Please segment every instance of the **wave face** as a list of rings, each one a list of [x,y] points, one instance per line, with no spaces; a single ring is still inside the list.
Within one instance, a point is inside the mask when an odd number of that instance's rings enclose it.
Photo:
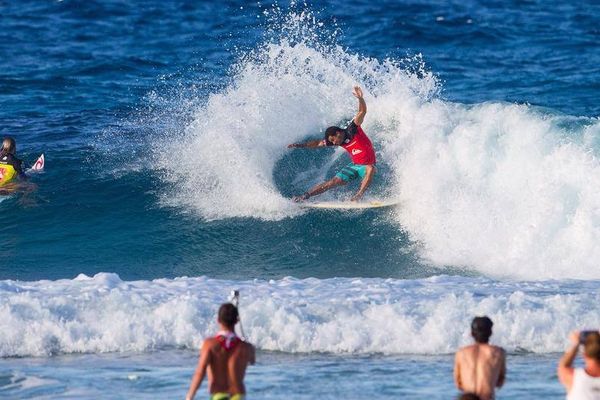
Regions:
[[[599,167],[600,132],[595,87],[599,54],[595,49],[597,25],[585,5],[574,4],[549,12],[544,4],[513,5],[502,11],[481,3],[472,16],[449,3],[408,7],[391,2],[348,7],[335,1],[319,12],[292,6],[203,4],[187,7],[157,2],[151,11],[110,2],[79,7],[66,2],[9,6],[1,23],[13,43],[27,37],[27,46],[0,46],[0,94],[0,112],[6,133],[17,137],[19,154],[29,166],[42,151],[46,154],[47,171],[32,178],[37,187],[28,195],[10,197],[0,203],[0,257],[6,260],[0,279],[61,279],[107,271],[129,280],[205,275],[220,279],[334,277],[423,278],[441,273],[508,279],[599,279],[600,176]],[[330,176],[349,161],[344,151],[287,149],[286,144],[319,137],[329,124],[346,124],[357,108],[350,88],[356,83],[364,87],[369,110],[364,127],[377,148],[378,172],[369,196],[396,199],[402,204],[394,210],[347,213],[307,212],[290,203],[289,197]],[[346,199],[358,186],[354,183],[321,197]],[[38,40],[38,31],[44,31],[48,40]],[[547,33],[535,30],[542,26],[552,26]],[[136,25],[135,35],[122,29]]]
[[[0,357],[21,356],[44,356],[60,353],[83,353],[145,351],[174,347],[197,348],[203,339],[216,332],[216,310],[232,287],[241,291],[240,307],[243,326],[248,339],[260,349],[295,353],[304,352],[411,354],[429,354],[452,353],[456,348],[469,342],[469,325],[473,315],[489,315],[495,323],[492,341],[510,350],[541,353],[562,351],[570,327],[600,327],[599,282],[536,282],[504,283],[486,279],[441,276],[418,280],[336,278],[323,280],[286,278],[279,280],[238,282],[200,278],[161,279],[152,281],[122,281],[116,274],[99,274],[93,277],[80,276],[73,280],[27,282],[3,281],[0,285],[0,315],[5,327],[0,338]]]
[[[291,190],[289,181],[301,181],[305,186],[309,180],[324,179],[328,164],[303,170],[301,154],[286,163],[278,163],[289,152],[286,145],[304,140],[309,136],[321,137],[325,127],[351,117],[357,102],[351,94],[352,86],[358,83],[369,88],[366,100],[376,108],[380,103],[374,96],[379,95],[381,100],[391,91],[410,100],[422,102],[438,91],[438,82],[430,72],[420,79],[416,73],[410,73],[393,61],[380,61],[347,53],[338,46],[291,41],[288,35],[275,43],[266,43],[242,58],[234,68],[233,81],[223,92],[209,94],[206,104],[197,109],[192,121],[186,128],[185,138],[171,146],[167,152],[162,151],[165,144],[161,143],[159,149],[163,154],[178,154],[182,160],[174,168],[169,158],[164,159],[164,168],[168,171],[166,183],[178,183],[174,193],[169,189],[169,201],[188,207],[207,219],[220,219],[238,217],[252,217],[267,220],[276,220],[297,215],[300,211],[290,203],[287,193]],[[313,19],[309,14],[292,18],[293,14],[289,18],[302,32],[306,27],[302,25]],[[376,115],[380,111],[375,111],[368,128],[381,122]],[[293,185],[293,189],[300,190],[300,185]]]
[[[311,14],[289,14],[283,18],[287,29],[241,57],[232,71],[231,83],[221,91],[213,93],[195,111],[183,137],[173,143],[159,143],[160,154],[177,154],[182,160],[174,166],[169,157],[163,160],[163,181],[168,188],[163,202],[188,210],[207,220],[246,218],[275,221],[298,216],[302,211],[289,202],[289,197],[332,175],[348,159],[343,153],[326,150],[287,150],[287,144],[321,136],[325,126],[348,122],[357,106],[350,89],[356,84],[364,86],[369,112],[363,126],[376,145],[380,173],[370,195],[401,200],[401,205],[389,223],[408,232],[410,239],[418,244],[419,256],[434,265],[467,267],[489,276],[529,279],[568,278],[600,278],[597,261],[600,257],[600,162],[600,122],[593,118],[568,116],[537,107],[496,102],[468,105],[447,101],[440,96],[441,84],[417,57],[410,60],[379,60],[357,55],[329,42],[318,41],[327,34]]]

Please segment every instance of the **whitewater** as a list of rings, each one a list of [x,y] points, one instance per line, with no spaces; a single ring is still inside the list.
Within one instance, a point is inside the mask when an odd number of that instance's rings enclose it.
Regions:
[[[184,277],[124,282],[117,273],[81,274],[74,279],[22,282],[5,279],[0,286],[0,317],[9,323],[0,340],[1,357],[105,352],[146,351],[172,347],[196,348],[201,338],[209,334],[213,312],[231,288],[242,288],[245,297],[244,314],[249,337],[260,349],[293,352],[416,354],[448,353],[469,339],[465,329],[448,330],[461,325],[473,315],[488,314],[498,322],[497,340],[508,348],[543,353],[560,351],[569,327],[597,324],[600,246],[600,164],[598,160],[600,123],[596,118],[570,116],[532,105],[495,102],[464,104],[444,100],[441,82],[418,55],[399,60],[370,58],[353,53],[325,37],[324,29],[311,12],[279,12],[274,21],[288,29],[273,35],[274,28],[261,45],[241,55],[230,71],[229,84],[200,101],[176,101],[180,110],[187,108],[188,121],[178,133],[155,134],[148,138],[148,152],[129,159],[125,166],[151,166],[150,173],[163,184],[156,194],[161,206],[208,222],[235,220],[275,224],[313,215],[320,219],[370,224],[365,233],[373,237],[383,224],[399,234],[388,239],[398,253],[414,253],[414,268],[431,268],[419,279],[340,277],[299,279],[287,276],[272,280],[237,280]],[[363,127],[376,146],[379,172],[369,196],[398,200],[401,204],[391,211],[335,213],[307,211],[290,202],[290,195],[326,178],[347,162],[343,151],[320,150],[319,154],[287,149],[285,145],[319,135],[331,123],[348,123],[357,107],[350,88],[357,84],[363,86],[369,111]],[[391,339],[385,332],[371,328],[387,321],[398,336]],[[420,345],[409,340],[426,334],[433,341]],[[343,199],[345,189],[322,197]]]
[[[415,280],[349,278],[309,279],[286,278],[279,280],[225,281],[205,277],[195,278],[160,279],[152,281],[122,281],[117,275],[104,273],[91,277],[82,275],[72,280],[29,282],[3,281],[0,287],[0,319],[5,322],[0,348],[0,357],[48,356],[67,353],[144,352],[172,348],[199,348],[203,338],[210,336],[215,327],[215,311],[234,288],[241,291],[242,301],[240,307],[244,329],[249,340],[262,350],[295,353],[374,354],[449,354],[469,341],[468,321],[475,315],[488,315],[495,321],[494,341],[511,351],[545,353],[560,352],[570,328],[576,326],[592,327],[600,325],[600,282],[560,281],[530,282],[499,282],[488,279],[444,276]]]
[[[597,118],[569,116],[531,105],[490,102],[463,105],[442,99],[441,84],[433,72],[427,70],[419,56],[401,62],[388,59],[381,61],[350,53],[341,48],[303,40],[297,43],[286,37],[275,43],[267,43],[243,57],[233,69],[232,84],[221,92],[209,94],[206,103],[194,111],[181,139],[169,144],[159,140],[155,153],[169,156],[163,161],[166,203],[183,207],[205,219],[250,218],[272,221],[295,217],[303,211],[289,202],[289,197],[332,175],[345,159],[342,151],[329,152],[319,160],[307,158],[306,151],[289,151],[285,145],[320,136],[328,125],[350,121],[357,106],[350,90],[355,83],[364,87],[369,111],[363,127],[376,146],[379,174],[370,195],[398,200],[401,204],[388,222],[408,232],[422,257],[436,266],[461,266],[489,276],[513,279],[599,279],[597,261],[600,257],[600,162],[600,123]],[[312,16],[293,14],[304,30]],[[170,154],[178,154],[182,162],[173,165]]]

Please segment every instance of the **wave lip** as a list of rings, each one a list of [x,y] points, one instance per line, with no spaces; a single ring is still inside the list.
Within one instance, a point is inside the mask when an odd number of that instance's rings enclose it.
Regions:
[[[159,165],[163,170],[164,202],[207,219],[254,218],[271,221],[295,217],[303,212],[285,197],[291,193],[300,193],[330,175],[340,153],[313,152],[320,161],[311,160],[307,151],[291,152],[285,145],[320,136],[328,125],[345,123],[356,109],[356,101],[350,93],[353,84],[363,85],[369,110],[364,126],[376,148],[379,172],[373,186],[384,187],[385,197],[400,201],[402,205],[388,221],[406,231],[422,259],[436,266],[464,267],[495,278],[526,279],[599,279],[600,238],[600,124],[597,119],[570,116],[528,105],[518,105],[492,101],[471,105],[448,102],[440,96],[441,85],[434,73],[427,71],[421,58],[398,60],[380,60],[356,55],[327,39],[328,33],[311,14],[292,13],[278,17],[281,29],[247,54],[241,56],[231,72],[231,84],[219,92],[210,94],[187,124],[184,137],[167,144],[156,141]],[[174,165],[171,155],[176,153],[181,162]]]
[[[260,349],[295,353],[326,352],[339,353],[430,354],[449,353],[470,341],[468,327],[473,316],[487,314],[495,321],[493,341],[512,351],[523,350],[541,353],[561,351],[570,329],[600,327],[599,281],[499,282],[487,279],[441,276],[419,280],[333,278],[324,280],[287,278],[275,281],[233,281],[209,279],[205,277],[124,282],[115,274],[100,273],[92,277],[80,276],[73,280],[25,282],[0,281],[0,314],[3,324],[0,346],[0,357],[29,356],[47,356],[64,353],[143,352],[173,347],[198,348],[203,338],[216,331],[216,311],[233,287],[242,291],[241,316],[248,339]]]
[[[392,88],[412,101],[429,98],[439,91],[438,80],[423,68],[410,72],[394,60],[379,60],[352,54],[335,44],[335,32],[328,32],[312,13],[307,11],[277,16],[269,30],[270,34],[254,50],[242,55],[231,69],[231,83],[219,92],[208,94],[185,128],[184,137],[173,142],[168,137],[165,141],[157,140],[154,145],[160,167],[167,172],[161,177],[169,189],[164,198],[166,203],[182,207],[210,220],[243,217],[251,217],[266,220],[279,220],[297,215],[302,212],[282,195],[279,185],[275,182],[274,173],[278,162],[289,152],[288,144],[321,137],[326,127],[348,119],[356,110],[356,100],[352,95],[352,87],[357,84],[363,85],[368,102],[378,96],[384,96]],[[308,167],[296,165],[298,177]],[[171,154],[178,154],[178,163],[172,163]],[[373,117],[367,125],[377,121]],[[290,175],[288,181],[294,181],[294,176]]]

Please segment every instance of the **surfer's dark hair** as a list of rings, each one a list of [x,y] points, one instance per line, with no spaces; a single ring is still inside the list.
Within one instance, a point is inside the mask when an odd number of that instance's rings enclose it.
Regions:
[[[489,317],[485,316],[481,317],[475,317],[471,324],[471,333],[473,337],[477,343],[488,343],[489,339],[492,334],[492,329],[493,323]]]
[[[329,139],[330,136],[334,136],[336,135],[338,131],[342,131],[345,130],[337,126],[329,126],[325,131],[324,138],[326,142],[327,145],[331,145],[333,144]]]
[[[218,321],[223,324],[232,330],[239,319],[239,315],[237,307],[230,303],[225,303],[220,306],[218,314]]]

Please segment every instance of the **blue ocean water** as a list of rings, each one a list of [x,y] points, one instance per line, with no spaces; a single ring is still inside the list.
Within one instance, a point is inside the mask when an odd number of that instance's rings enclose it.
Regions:
[[[264,398],[295,381],[294,368],[306,372],[332,362],[333,380],[348,374],[340,365],[371,364],[357,393],[349,382],[339,390],[362,395],[378,390],[380,373],[397,375],[400,383],[388,393],[422,399],[407,377],[422,369],[433,377],[455,348],[468,342],[467,322],[474,314],[488,313],[496,322],[495,340],[517,358],[517,370],[533,367],[549,373],[516,378],[502,392],[508,398],[562,395],[550,365],[572,328],[599,326],[600,252],[600,104],[599,4],[591,1],[552,5],[542,1],[260,2],[65,2],[0,2],[0,134],[16,137],[19,156],[30,165],[41,152],[46,156],[46,171],[31,178],[37,189],[0,202],[0,315],[5,323],[0,330],[0,391],[12,397],[69,398],[94,395],[90,388],[73,380],[71,357],[106,366],[108,375],[137,366],[122,353],[156,366],[165,357],[175,357],[174,365],[191,360],[203,336],[210,334],[215,309],[232,288],[242,288],[244,323],[265,359],[249,377]],[[348,122],[357,107],[350,88],[361,84],[369,109],[364,126],[377,150],[378,173],[369,196],[400,201],[398,208],[357,212],[304,211],[288,200],[348,163],[344,152],[288,150],[286,144],[320,136],[326,126]],[[428,396],[446,398],[453,384],[449,372],[432,382]],[[187,380],[180,377],[165,386],[164,396],[184,396]],[[327,199],[347,199],[355,185],[322,196]],[[128,385],[105,396],[119,399],[137,389]],[[149,367],[150,383],[160,385],[161,370]],[[377,369],[388,363],[417,365],[412,369]],[[316,385],[302,395],[334,395]],[[280,369],[291,371],[277,379],[272,374]]]

